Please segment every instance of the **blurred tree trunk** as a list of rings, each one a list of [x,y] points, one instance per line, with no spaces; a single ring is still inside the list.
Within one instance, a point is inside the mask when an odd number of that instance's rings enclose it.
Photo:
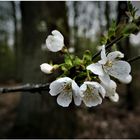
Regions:
[[[18,32],[17,29],[17,22],[16,13],[16,9],[15,2],[13,1],[11,1],[12,9],[13,12],[12,13],[14,24],[14,51],[16,56],[17,54],[17,46],[18,48],[17,41],[18,40],[17,37]]]
[[[52,30],[58,29],[56,30],[62,31],[60,32],[64,35],[65,39],[65,45],[68,46],[69,44],[69,28],[68,24],[67,9],[65,2],[53,2],[47,1],[49,2],[45,2],[44,5],[42,2],[43,11],[44,15],[43,15],[45,19],[43,20],[46,20],[48,26],[47,30],[49,31],[46,33],[50,34]],[[47,13],[44,12],[46,11]]]
[[[119,24],[123,24],[124,22],[126,23],[128,22],[128,18],[125,12],[127,11],[127,1],[119,1],[118,4],[118,12],[117,21]],[[119,43],[119,47],[120,51],[124,53],[125,55],[125,60],[126,60],[131,57],[131,50],[129,41],[129,37]],[[127,85],[126,86],[126,101],[127,107],[130,111],[131,110],[134,108],[134,102],[132,90],[131,89],[132,85],[131,83]]]
[[[16,5],[15,1],[11,1],[12,9],[12,13],[14,25],[14,47],[15,61],[15,74],[16,80],[21,80],[20,69],[20,63],[19,62],[20,58],[19,43],[19,36],[18,38],[19,34],[18,28],[17,25],[18,27],[16,12],[17,12],[16,9]]]
[[[102,24],[102,14],[103,14],[101,10],[102,6],[101,8],[102,2],[101,1],[97,1],[98,11],[99,11],[98,16],[99,23],[100,31],[100,37],[102,37],[105,30]]]
[[[47,82],[52,80],[52,76],[51,79],[41,79],[44,75],[40,70],[39,66],[41,63],[48,62],[51,60],[58,62],[60,61],[60,57],[57,53],[47,52],[44,54],[46,55],[43,59],[43,51],[41,51],[41,47],[42,43],[44,43],[47,36],[52,30],[56,29],[60,30],[63,34],[65,38],[65,44],[68,45],[69,43],[69,29],[67,21],[67,11],[66,7],[65,2],[21,2],[22,24],[22,67],[23,83],[29,83],[27,82],[33,83],[37,82],[39,83],[43,81]],[[75,136],[76,122],[76,116],[74,107],[72,106],[66,109],[59,106],[56,102],[56,98],[51,97],[48,92],[42,92],[41,95],[37,93],[33,94],[29,93],[23,93],[19,107],[19,112],[16,124],[12,133],[10,137],[25,138],[72,138]]]
[[[74,28],[74,42],[75,52],[78,53],[79,51],[79,43],[78,39],[79,41],[78,36],[78,27],[77,23],[78,11],[78,1],[73,1],[74,17],[74,26],[73,24]],[[85,32],[84,31],[84,33],[85,33]]]
[[[107,25],[106,23],[106,29],[108,30],[110,26],[110,17],[109,19],[110,15],[110,8],[109,1],[106,1],[105,4],[105,13],[106,21]]]

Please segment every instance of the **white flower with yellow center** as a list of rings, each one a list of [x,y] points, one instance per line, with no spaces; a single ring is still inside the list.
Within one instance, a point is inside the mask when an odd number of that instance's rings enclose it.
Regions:
[[[64,46],[64,37],[63,36],[59,31],[55,30],[53,32],[52,30],[52,35],[49,35],[46,40],[46,45],[49,50],[53,52],[57,52],[61,50],[62,50],[62,49]]]
[[[87,69],[93,72],[94,74],[99,75],[99,76],[101,80],[101,81],[108,82],[106,83],[110,82],[110,78],[109,75],[110,75],[116,78],[120,81],[124,83],[130,83],[132,79],[132,76],[129,74],[131,70],[131,67],[129,63],[125,61],[119,60],[119,58],[123,58],[124,56],[125,55],[118,51],[115,51],[110,53],[106,56],[105,50],[105,46],[103,44],[101,54],[101,60],[96,63],[90,64],[91,65],[87,66]]]
[[[44,63],[40,65],[40,67],[41,71],[47,74],[48,74],[52,73],[53,69],[53,66],[47,63]]]
[[[80,89],[78,85],[77,85],[75,81],[68,77],[63,77],[65,78],[60,78],[54,81],[50,84],[50,89],[49,93],[53,96],[54,96],[58,95],[57,99],[57,103],[61,106],[66,107],[70,106],[69,105],[72,101],[72,97],[73,95],[74,102],[78,107],[81,104]]]
[[[111,79],[109,83],[105,83],[101,82],[101,84],[104,88],[106,91],[106,95],[104,95],[110,99],[110,100],[114,102],[118,102],[119,98],[119,96],[117,92],[116,91],[116,87],[117,87],[116,83],[112,80]]]
[[[84,85],[81,85],[80,89],[81,91],[80,95],[81,95],[83,101],[87,107],[97,106],[97,105],[102,103],[102,98],[106,97],[105,96],[105,92],[106,94],[105,89],[99,84],[100,83],[87,81],[82,84]]]

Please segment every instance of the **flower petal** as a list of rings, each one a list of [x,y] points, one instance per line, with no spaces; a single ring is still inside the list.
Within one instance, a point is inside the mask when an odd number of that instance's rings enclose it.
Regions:
[[[58,97],[57,98],[57,102],[60,106],[67,107],[68,107],[72,100],[72,92],[68,92],[62,91]]]
[[[58,38],[60,40],[64,41],[64,37],[63,36],[59,31],[55,30],[54,31],[53,29],[52,34]]]
[[[105,89],[100,85],[99,89],[100,95],[101,93],[102,98],[104,98],[106,93]]]
[[[87,86],[84,81],[84,85],[83,83],[80,87],[80,96],[83,97],[84,97],[84,94],[83,93],[87,90]]]
[[[86,92],[84,94],[83,101],[87,107],[97,106],[97,105],[102,103],[102,99],[99,95],[99,94],[92,93],[90,94]]]
[[[128,77],[123,77],[119,79],[121,82],[127,84],[131,82],[132,80],[132,76],[130,75],[126,76]]]
[[[94,63],[96,64],[92,64],[88,65],[86,69],[91,71],[92,72],[97,75],[103,75],[104,73],[103,68],[102,70],[102,65],[98,63]]]
[[[65,77],[57,79],[57,82],[67,83],[68,82],[72,82],[72,79],[68,77]]]
[[[107,61],[107,59],[105,51],[105,45],[102,46],[101,55],[101,60],[98,62],[101,64],[105,64]]]
[[[107,96],[114,96],[114,95],[116,92],[117,85],[116,85],[115,81],[111,80],[108,86],[106,86],[107,92],[108,90]]]
[[[80,105],[82,100],[81,99],[80,92],[80,88],[79,87],[73,79],[72,84],[73,96],[75,105],[79,106]]]
[[[110,80],[109,84],[105,83],[101,83],[101,85],[105,88],[106,92],[106,97],[109,97],[110,100],[114,102],[117,102],[119,100],[119,96],[116,92],[116,87],[117,87],[116,83],[112,80]]]
[[[61,45],[62,47],[61,42],[58,42],[60,41],[56,38],[55,38],[51,35],[50,34],[46,40],[46,44],[48,49],[53,52],[56,52],[62,49],[62,48]]]
[[[89,81],[85,81],[84,83],[87,87],[88,84],[90,86],[98,89],[100,86],[100,84],[96,82],[91,81],[93,82]]]
[[[61,92],[63,91],[63,83],[61,83],[56,80],[57,81],[54,81],[51,83],[49,89],[50,87],[50,89],[49,93],[53,96],[55,96]]]
[[[112,80],[111,79],[109,83],[103,83],[102,81],[101,85],[105,88],[106,92],[106,97],[114,96],[114,95],[116,92],[116,87],[117,87],[116,83]]]
[[[49,35],[46,40],[46,45],[49,50],[52,50],[52,44],[54,39],[52,35]]]
[[[61,92],[63,91],[64,87],[68,82],[72,82],[72,79],[68,77],[62,77],[64,78],[60,78],[56,80],[51,83],[49,89],[50,87],[50,89],[49,93],[53,96],[55,96]]]
[[[79,106],[81,104],[82,100],[81,96],[75,93],[73,93],[73,96],[75,105]]]
[[[108,60],[112,60],[111,61],[117,58],[123,58],[124,56],[124,54],[119,51],[115,51],[110,53],[107,55]]]
[[[110,78],[108,74],[106,73],[105,72],[103,76],[99,76],[99,78],[101,81],[101,82],[109,84],[108,83],[110,82]]]
[[[84,103],[85,103],[86,106],[90,107],[95,106],[102,103],[102,99],[99,94],[98,91],[99,93],[99,89],[101,86],[99,83],[95,82],[85,81],[83,85],[81,85],[80,89],[83,94],[82,98]],[[87,87],[88,85],[88,89]]]
[[[53,35],[49,35],[46,40],[46,44],[48,49],[53,52],[55,52],[59,51],[63,48],[64,44],[64,39],[62,35],[59,31],[55,30],[53,31],[52,32]]]
[[[95,92],[100,92],[101,95],[104,99],[106,91],[105,90],[98,82],[89,82],[87,81],[83,83],[86,83],[84,84],[91,85],[93,87],[94,87]]]
[[[102,85],[97,82],[85,81],[83,85],[88,85],[93,88],[93,91],[94,89],[96,93],[97,92],[99,91],[101,94],[103,98],[105,95],[105,90],[102,86]],[[87,88],[86,87],[86,89],[87,89]]]
[[[131,70],[131,67],[129,63],[125,61],[113,61],[112,66],[111,67],[107,67],[106,65],[106,67],[104,66],[105,71],[110,75],[120,80],[121,80],[126,77],[128,77]]]
[[[110,100],[114,102],[118,102],[119,100],[119,95],[117,93],[113,94],[115,95],[109,96]]]

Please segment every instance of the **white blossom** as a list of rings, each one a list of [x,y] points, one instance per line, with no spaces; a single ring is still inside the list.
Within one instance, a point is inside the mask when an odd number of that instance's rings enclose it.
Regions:
[[[125,61],[119,60],[119,58],[123,58],[124,56],[125,55],[118,51],[115,51],[110,53],[106,56],[105,50],[105,46],[103,44],[101,54],[101,60],[96,63],[90,64],[88,67],[87,65],[87,69],[93,72],[94,74],[99,75],[100,79],[103,81],[109,82],[110,80],[109,74],[111,76],[112,76],[116,78],[120,81],[124,83],[130,83],[132,79],[132,76],[129,74],[131,70],[131,67],[129,63]]]
[[[61,106],[66,107],[70,106],[69,105],[72,101],[72,97],[73,95],[74,102],[78,107],[81,104],[80,89],[78,85],[77,85],[75,81],[68,77],[62,77],[64,78],[60,78],[54,81],[50,84],[50,89],[49,93],[53,96],[54,96],[58,95],[57,99],[57,103]]]
[[[40,65],[40,67],[41,71],[47,74],[48,74],[52,73],[53,67],[53,66],[47,63],[44,63]]]
[[[116,87],[117,87],[116,83],[112,80],[111,79],[109,83],[105,83],[101,82],[101,84],[104,88],[106,91],[106,95],[104,95],[110,99],[110,100],[114,102],[118,102],[119,98],[119,96],[117,92],[116,91]]]
[[[80,94],[81,96],[83,101],[87,107],[97,106],[97,105],[102,103],[102,98],[106,97],[105,96],[105,89],[99,84],[100,83],[87,81],[83,83],[80,88],[81,92]]]
[[[64,38],[62,34],[58,31],[57,30],[53,30],[52,33],[52,35],[49,35],[46,40],[46,45],[49,50],[53,52],[57,52],[61,50],[62,50],[62,49],[64,46]]]

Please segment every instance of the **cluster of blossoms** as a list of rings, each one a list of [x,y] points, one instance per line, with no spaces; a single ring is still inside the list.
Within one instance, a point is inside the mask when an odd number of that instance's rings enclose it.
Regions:
[[[108,97],[111,101],[116,102],[119,100],[119,96],[117,92],[116,91],[117,86],[115,81],[111,80],[111,76],[123,83],[130,83],[132,79],[132,76],[130,75],[131,67],[129,63],[120,59],[124,57],[124,53],[123,55],[120,51],[117,51],[111,52],[106,55],[105,45],[102,46],[101,55],[101,60],[95,63],[93,63],[92,59],[88,60],[83,67],[83,61],[79,59],[78,60],[76,64],[71,62],[71,58],[72,60],[73,61],[77,60],[77,57],[71,57],[67,49],[66,54],[67,58],[67,62],[69,62],[69,65],[64,64],[62,65],[51,65],[47,63],[43,63],[40,67],[43,72],[47,74],[51,74],[54,70],[59,68],[65,71],[65,73],[56,80],[51,83],[50,85],[50,89],[49,93],[53,96],[54,96],[58,95],[57,99],[57,103],[62,106],[67,108],[72,101],[72,98],[77,106],[81,105],[82,100],[87,107],[97,106],[97,105],[102,103],[102,100],[106,97]],[[46,40],[46,45],[49,50],[53,52],[56,52],[64,50],[64,39],[63,35],[59,32],[59,31],[56,30],[52,31],[52,35],[49,35]],[[76,74],[74,78],[70,78],[70,76],[67,76],[67,72],[66,71],[69,71],[72,67],[73,69],[73,65],[77,67],[82,66],[82,67],[87,75],[84,79],[80,85],[76,83],[76,79],[77,75]],[[81,71],[80,70],[79,74],[83,72]]]

